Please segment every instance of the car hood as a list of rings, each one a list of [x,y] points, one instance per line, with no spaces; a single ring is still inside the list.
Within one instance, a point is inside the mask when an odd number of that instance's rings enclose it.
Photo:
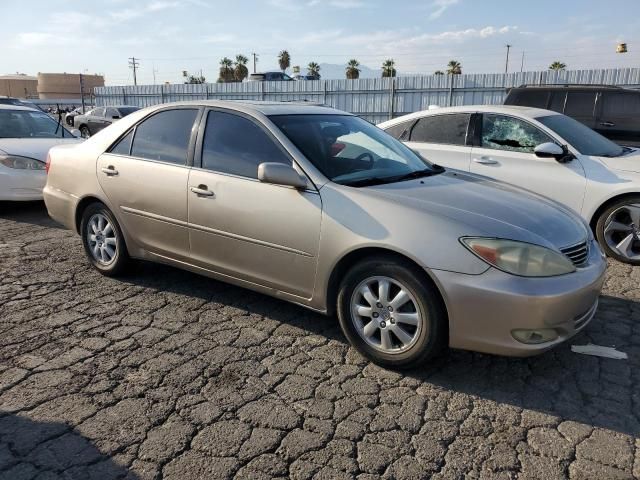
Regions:
[[[634,149],[633,151],[622,156],[618,157],[595,157],[609,168],[615,170],[627,171],[640,173],[640,149]]]
[[[423,179],[376,186],[365,188],[372,194],[386,197],[390,201],[412,207],[426,213],[447,217],[466,226],[467,235],[477,235],[517,240],[559,249],[585,241],[590,235],[584,222],[573,212],[546,198],[484,177],[453,170],[447,172]]]
[[[52,147],[63,144],[80,144],[84,139],[73,138],[0,138],[0,153],[12,155],[30,157],[44,162],[48,152]]]

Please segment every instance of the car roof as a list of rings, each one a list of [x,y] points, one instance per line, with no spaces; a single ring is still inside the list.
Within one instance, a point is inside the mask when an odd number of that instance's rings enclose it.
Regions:
[[[18,105],[8,104],[0,104],[0,110],[9,110],[30,111],[41,111],[36,107],[30,107]]]
[[[631,91],[635,91],[634,89],[626,88],[620,86],[603,84],[602,85],[592,84],[554,84],[532,85],[525,85],[527,84],[514,87],[510,90],[532,89],[547,90],[587,90],[600,91],[607,90],[618,91],[622,90]]]
[[[188,105],[226,108],[245,112],[246,113],[260,113],[267,116],[272,115],[298,115],[321,114],[346,115],[352,115],[352,114],[320,104],[309,102],[285,102],[265,101],[243,100],[195,100],[193,101],[176,102],[165,104],[160,104],[155,107],[160,108],[170,106],[190,106]]]
[[[530,118],[552,115],[561,115],[553,111],[538,108],[510,105],[467,105],[469,106],[441,107],[421,111],[395,118],[381,123],[380,125],[389,126],[405,121],[433,115],[440,115],[450,113],[491,113],[514,114]]]

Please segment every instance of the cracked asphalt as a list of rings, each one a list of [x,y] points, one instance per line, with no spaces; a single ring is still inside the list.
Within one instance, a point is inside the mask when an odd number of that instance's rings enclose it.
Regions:
[[[109,280],[91,269],[86,262],[79,237],[50,221],[42,204],[0,205],[0,479],[157,479],[274,478],[313,479],[530,478],[620,479],[640,477],[640,269],[612,262],[596,319],[570,343],[614,346],[629,355],[628,360],[614,360],[573,354],[568,344],[533,359],[511,359],[454,350],[421,369],[400,373],[373,366],[348,346],[335,321],[281,301],[168,267],[139,262],[127,278]]]

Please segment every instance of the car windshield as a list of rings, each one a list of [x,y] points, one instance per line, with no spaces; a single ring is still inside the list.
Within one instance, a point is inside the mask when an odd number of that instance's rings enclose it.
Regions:
[[[140,107],[130,106],[132,107],[118,107],[117,110],[121,113],[122,117],[123,117],[140,109]]]
[[[584,155],[612,157],[622,156],[626,152],[622,147],[614,143],[578,121],[565,115],[551,115],[535,118],[541,123],[555,132],[564,139],[580,153]]]
[[[48,115],[41,111],[1,109],[0,112],[0,138],[44,138],[73,137],[73,135],[60,124],[54,120]]]
[[[307,158],[328,178],[337,183],[354,186],[362,186],[386,183],[440,173],[443,169],[424,160],[404,145],[380,129],[356,116],[338,115],[275,115],[269,117],[276,125]]]

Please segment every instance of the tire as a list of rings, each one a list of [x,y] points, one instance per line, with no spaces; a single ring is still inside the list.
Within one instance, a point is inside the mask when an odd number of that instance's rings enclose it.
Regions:
[[[73,127],[73,117],[68,117],[70,116],[66,117],[66,124],[71,127]]]
[[[621,262],[633,265],[640,265],[640,195],[634,195],[619,200],[606,208],[597,220],[596,227],[596,237],[601,247],[607,255]]]
[[[447,343],[448,337],[447,332],[448,318],[440,295],[434,285],[424,280],[424,273],[408,262],[384,257],[375,257],[358,263],[347,273],[340,286],[337,301],[337,309],[340,325],[349,342],[362,354],[375,363],[385,367],[410,368],[423,364],[440,353]],[[368,301],[362,293],[365,285],[369,287],[369,292],[374,293],[375,302]],[[402,289],[410,300],[405,303],[394,303]],[[385,296],[385,290],[387,300],[382,299],[374,308],[373,304]],[[383,284],[388,285],[387,289],[381,290]],[[406,323],[410,318],[415,325]],[[363,316],[357,312],[370,312]],[[385,342],[382,335],[387,337]]]
[[[91,134],[89,129],[86,125],[82,125],[79,130],[80,130],[82,138],[86,138],[84,139],[90,138]]]
[[[106,206],[100,203],[92,203],[83,211],[80,230],[85,252],[91,264],[101,273],[106,276],[117,276],[124,273],[130,262],[123,235],[118,223],[114,216]]]

